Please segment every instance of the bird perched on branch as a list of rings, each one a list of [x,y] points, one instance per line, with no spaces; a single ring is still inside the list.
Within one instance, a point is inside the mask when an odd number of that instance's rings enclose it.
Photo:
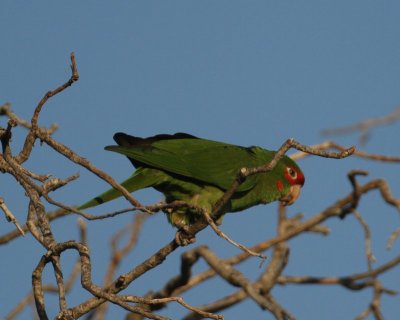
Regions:
[[[128,179],[121,183],[130,193],[141,189],[151,187],[164,194],[167,204],[180,199],[193,208],[182,207],[166,211],[170,223],[179,228],[192,224],[198,220],[201,215],[194,207],[200,207],[211,213],[213,206],[231,186],[239,171],[244,167],[248,168],[257,167],[269,163],[276,153],[256,146],[248,147],[243,147],[225,143],[203,139],[184,133],[177,133],[173,135],[161,134],[146,138],[141,138],[128,135],[124,133],[116,133],[113,138],[119,146],[108,146],[104,149],[126,155],[137,170]],[[290,205],[298,198],[305,179],[301,170],[291,158],[283,156],[272,171],[255,174],[246,178],[222,209],[224,213],[241,211],[256,205],[279,201],[285,205]],[[114,199],[120,197],[121,193],[115,189],[111,189],[77,208],[86,209]]]

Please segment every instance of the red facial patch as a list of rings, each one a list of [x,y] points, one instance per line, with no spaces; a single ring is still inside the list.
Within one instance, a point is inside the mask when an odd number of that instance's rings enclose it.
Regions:
[[[276,184],[277,188],[279,192],[282,192],[283,188],[283,184],[281,180],[278,180]]]
[[[284,175],[286,179],[290,184],[291,185],[295,185],[297,184],[303,186],[305,181],[305,178],[302,172],[297,169],[298,168],[292,167],[286,167],[285,170]]]

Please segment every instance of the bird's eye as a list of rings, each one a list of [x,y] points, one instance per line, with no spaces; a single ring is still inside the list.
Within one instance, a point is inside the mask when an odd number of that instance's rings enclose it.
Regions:
[[[296,179],[297,177],[297,173],[293,168],[289,167],[286,168],[287,172],[292,179]]]

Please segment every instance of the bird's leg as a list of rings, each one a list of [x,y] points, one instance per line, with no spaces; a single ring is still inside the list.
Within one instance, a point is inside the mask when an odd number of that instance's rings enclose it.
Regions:
[[[195,242],[196,241],[196,237],[188,232],[189,227],[188,225],[184,225],[178,230],[175,236],[175,240],[178,245],[181,246],[186,246]]]
[[[175,239],[176,243],[180,246],[186,246],[195,242],[196,240],[195,236],[191,234],[188,230],[189,229],[189,225],[187,220],[186,209],[183,211],[179,211],[175,209],[169,208],[164,210],[170,223],[179,230],[176,232]]]

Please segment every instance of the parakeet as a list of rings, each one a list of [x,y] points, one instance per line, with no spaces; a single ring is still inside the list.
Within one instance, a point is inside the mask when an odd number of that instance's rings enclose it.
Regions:
[[[105,149],[126,155],[137,170],[128,179],[121,183],[128,191],[133,192],[140,189],[151,187],[164,194],[167,203],[177,200],[182,200],[189,204],[206,209],[210,213],[214,204],[232,184],[240,169],[244,167],[255,167],[271,162],[276,152],[266,150],[258,146],[244,147],[200,138],[184,133],[177,133],[172,135],[162,134],[146,138],[141,138],[128,135],[124,133],[116,133],[113,138],[119,146],[107,146]],[[305,181],[304,175],[296,163],[287,156],[283,156],[274,169],[269,172],[256,174],[249,177],[243,182],[223,209],[223,213],[241,211],[259,204],[266,204],[278,200],[285,205],[289,205],[296,201],[300,194],[300,190]],[[201,216],[198,211],[182,207],[166,212],[170,223],[179,228],[192,224]],[[115,189],[111,189],[82,205],[77,209],[85,209],[114,199],[121,196],[120,192]]]

